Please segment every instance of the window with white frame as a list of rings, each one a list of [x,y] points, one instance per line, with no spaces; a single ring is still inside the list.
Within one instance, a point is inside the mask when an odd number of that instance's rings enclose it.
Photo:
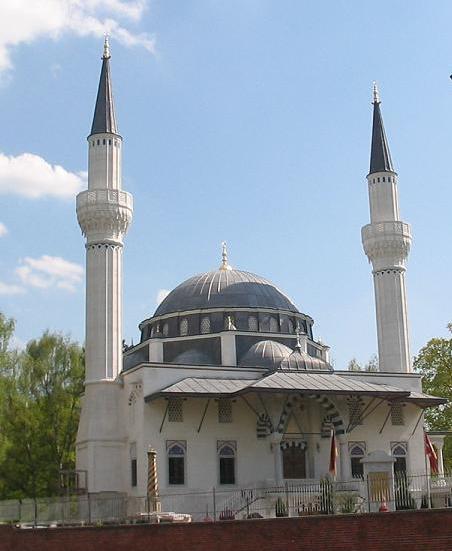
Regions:
[[[393,426],[403,426],[404,424],[404,417],[403,404],[400,402],[394,402],[390,404],[391,412],[391,422]]]
[[[206,316],[205,316],[201,318],[200,330],[201,334],[207,334],[211,332],[211,326],[210,317]]]
[[[407,469],[407,442],[391,442],[391,455],[395,458],[394,467],[394,474],[402,474],[406,473]]]
[[[185,485],[185,475],[186,453],[187,446],[186,445],[186,441],[182,440],[178,441],[166,441],[168,466],[168,485]]]
[[[180,336],[184,336],[188,335],[188,320],[187,318],[183,318],[180,322],[179,326],[179,330]]]
[[[222,398],[218,400],[218,423],[232,423],[232,400],[227,398]]]
[[[366,442],[349,442],[349,453],[351,465],[351,472],[353,478],[362,478],[364,474],[363,465],[360,460],[366,455]]]
[[[183,422],[183,398],[170,398],[168,401],[168,422]]]
[[[235,441],[217,441],[217,450],[219,461],[219,481],[221,485],[235,484],[236,478],[236,457],[237,445]]]

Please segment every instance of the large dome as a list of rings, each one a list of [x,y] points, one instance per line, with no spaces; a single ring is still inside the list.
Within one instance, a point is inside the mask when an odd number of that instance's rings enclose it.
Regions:
[[[178,286],[164,299],[155,312],[154,316],[160,316],[176,312],[210,308],[259,308],[280,310],[299,313],[296,307],[289,298],[270,282],[264,278],[248,272],[231,269],[221,269],[205,273],[189,278]]]

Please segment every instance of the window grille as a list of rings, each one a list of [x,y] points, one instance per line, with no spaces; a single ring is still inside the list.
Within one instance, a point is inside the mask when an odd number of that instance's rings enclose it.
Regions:
[[[166,337],[168,336],[169,332],[169,328],[168,323],[164,323],[162,331],[163,336]]]
[[[229,399],[218,399],[218,419],[219,423],[232,423],[232,401]]]
[[[183,400],[180,398],[171,398],[168,402],[168,422],[183,422]]]
[[[358,397],[351,397],[347,399],[349,418],[349,423],[352,427],[363,424],[362,416],[363,410],[363,401]]]
[[[168,481],[169,485],[181,485],[185,484],[185,468],[186,446],[186,441],[167,441],[168,471]]]
[[[270,317],[270,321],[269,326],[270,332],[279,332],[279,324],[276,318],[272,317]]]
[[[183,318],[180,322],[179,331],[181,336],[186,336],[188,333],[188,320],[187,318]]]
[[[226,441],[228,442],[218,441],[217,443],[217,447],[219,459],[219,472],[220,484],[235,484],[236,475],[235,472],[235,462],[237,445],[235,441]]]
[[[207,334],[211,332],[211,325],[210,318],[206,316],[201,319],[201,323],[200,328],[201,334]]]
[[[403,404],[399,402],[395,402],[391,404],[391,422],[393,426],[403,426],[404,424],[404,419]]]
[[[257,332],[258,330],[258,321],[256,317],[254,316],[249,316],[248,321],[248,330],[250,331]]]
[[[395,459],[394,468],[394,472],[397,476],[397,474],[402,474],[406,473],[407,465],[407,444],[404,442],[391,442],[391,451],[392,455]]]

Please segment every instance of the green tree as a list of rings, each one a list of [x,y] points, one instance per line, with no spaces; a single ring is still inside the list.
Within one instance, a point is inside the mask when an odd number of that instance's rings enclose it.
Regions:
[[[448,403],[442,406],[427,409],[425,414],[426,424],[429,430],[452,430],[452,337],[450,338],[433,338],[423,347],[415,358],[414,363],[414,369],[423,376],[423,392],[448,399]],[[443,454],[446,469],[452,469],[452,438],[448,437],[446,440]],[[452,334],[452,324],[448,324],[448,329]]]
[[[378,371],[378,356],[375,354],[370,357],[368,362],[363,366],[355,359],[357,358],[352,358],[349,363],[347,369],[350,371],[361,371],[374,372]]]
[[[59,469],[74,469],[75,457],[75,441],[79,417],[80,399],[83,390],[84,358],[82,348],[67,337],[47,332],[39,339],[30,341],[22,353],[6,353],[0,364],[0,382],[2,386],[2,399],[0,405],[0,424],[3,437],[3,448],[0,460],[0,497],[25,497],[55,495],[59,490]],[[6,324],[5,335],[11,327]]]

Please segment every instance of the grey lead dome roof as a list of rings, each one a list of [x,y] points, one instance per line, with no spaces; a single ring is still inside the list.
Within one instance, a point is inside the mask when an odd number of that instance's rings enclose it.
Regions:
[[[154,316],[160,316],[175,312],[211,308],[260,308],[282,310],[299,313],[296,307],[289,298],[270,282],[262,277],[248,272],[231,269],[220,269],[191,277],[175,288],[161,303],[155,312]]]

